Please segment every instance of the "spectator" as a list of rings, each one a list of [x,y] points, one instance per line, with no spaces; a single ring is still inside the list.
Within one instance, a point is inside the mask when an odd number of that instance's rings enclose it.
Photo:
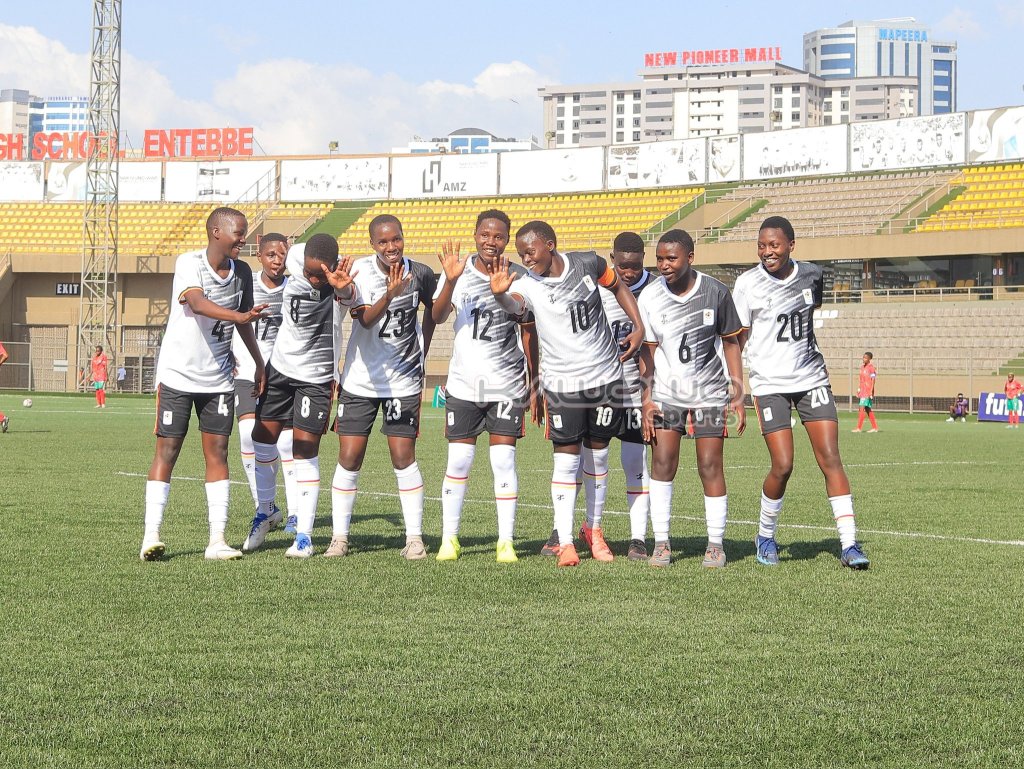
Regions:
[[[970,412],[970,403],[969,399],[965,398],[963,393],[959,393],[949,409],[949,416],[946,421],[949,422],[954,422],[959,418],[961,422],[966,422],[966,417]]]

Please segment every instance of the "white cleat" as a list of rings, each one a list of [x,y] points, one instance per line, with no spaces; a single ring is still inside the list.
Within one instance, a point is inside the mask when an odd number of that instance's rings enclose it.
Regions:
[[[260,513],[255,516],[251,525],[250,531],[242,546],[243,552],[251,552],[259,548],[264,542],[267,536],[272,529],[272,517],[268,517],[266,514]]]
[[[205,560],[234,560],[242,558],[243,554],[242,551],[232,548],[222,539],[210,543],[205,551]]]
[[[285,553],[285,556],[290,558],[307,559],[313,556],[314,552],[310,536],[306,534],[300,533],[296,535],[295,540]]]
[[[153,561],[160,560],[164,555],[166,548],[165,544],[158,540],[144,540],[140,552],[140,560],[145,561]]]

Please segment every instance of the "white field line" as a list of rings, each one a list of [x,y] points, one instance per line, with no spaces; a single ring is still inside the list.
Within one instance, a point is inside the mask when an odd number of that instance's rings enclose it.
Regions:
[[[910,532],[864,529],[858,529],[858,533],[901,538],[926,539],[941,541],[1024,547],[1024,540],[1003,540],[954,536],[917,532]],[[779,523],[779,528],[835,533],[835,526],[823,526]],[[400,498],[399,493],[359,491],[358,494],[378,498]],[[756,521],[729,518],[729,524],[756,527],[760,524]],[[701,517],[673,514],[672,519],[703,523],[705,519]],[[517,506],[523,508],[550,510],[551,506],[519,502]],[[185,476],[173,476],[171,480],[180,481],[205,482],[205,479]],[[146,474],[117,471],[115,475],[137,478],[145,478]],[[604,515],[629,516],[628,512],[605,509]],[[494,500],[465,499],[465,503],[482,504],[490,504]],[[440,502],[441,497],[425,496],[425,501]],[[248,481],[229,481],[234,485],[248,486]],[[321,487],[321,495],[327,490]],[[283,488],[283,484],[279,483],[277,488]]]

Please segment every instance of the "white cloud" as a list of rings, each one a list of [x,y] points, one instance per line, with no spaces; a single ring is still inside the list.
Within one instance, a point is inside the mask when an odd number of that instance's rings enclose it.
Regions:
[[[1018,4],[1013,5],[1003,4],[998,4],[997,9],[1002,21],[1009,26],[1024,28],[1024,5]]]
[[[436,80],[417,83],[352,65],[324,65],[297,59],[271,59],[239,66],[232,75],[214,82],[209,101],[200,101],[178,93],[168,77],[153,64],[124,51],[122,66],[121,125],[135,147],[140,146],[143,129],[253,124],[256,141],[270,154],[322,154],[330,141],[339,141],[343,152],[376,154],[407,143],[414,135],[439,136],[464,126],[481,127],[500,136],[526,137],[540,133],[542,107],[536,88],[553,81],[519,60],[488,64],[469,84]],[[60,42],[48,39],[33,28],[0,24],[0,82],[6,87],[24,88],[39,96],[88,93],[88,54],[71,52]]]
[[[986,37],[986,32],[970,11],[956,7],[936,24],[933,36],[937,39],[945,38],[978,40]]]

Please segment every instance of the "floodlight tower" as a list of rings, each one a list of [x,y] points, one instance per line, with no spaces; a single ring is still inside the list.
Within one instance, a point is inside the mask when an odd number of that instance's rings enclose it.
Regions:
[[[121,55],[121,0],[93,0],[93,6],[89,124],[90,139],[86,170],[86,200],[84,212],[78,350],[78,366],[87,367],[95,346],[102,345],[112,361],[119,357],[117,292],[119,133]]]

